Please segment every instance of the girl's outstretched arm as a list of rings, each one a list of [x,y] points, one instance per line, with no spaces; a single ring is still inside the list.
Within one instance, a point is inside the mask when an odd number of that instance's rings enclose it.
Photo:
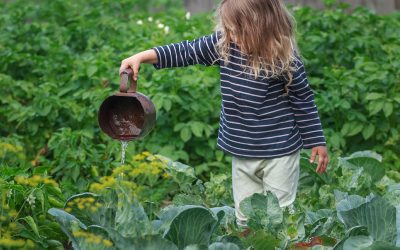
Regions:
[[[176,67],[184,67],[189,65],[200,64],[208,66],[215,64],[219,62],[219,55],[216,48],[217,39],[217,32],[216,32],[208,36],[201,37],[192,41],[184,41],[167,45],[155,47],[149,50],[143,51],[123,60],[120,67],[119,73],[128,68],[132,68],[134,81],[137,81],[140,64],[145,63],[153,64],[156,69]]]
[[[210,35],[201,37],[192,41],[184,41],[163,46],[159,46],[153,48],[156,52],[158,60],[158,63],[154,64],[155,69],[178,67],[185,67],[191,65],[198,64],[202,64],[208,66],[219,63],[219,55],[216,48],[217,40],[217,32]]]
[[[158,63],[158,59],[155,50],[151,49],[149,50],[143,51],[123,60],[121,63],[120,70],[119,68],[119,73],[120,75],[124,69],[131,68],[133,71],[133,77],[136,82],[138,78],[139,67],[140,68],[140,63],[147,63],[154,64]]]

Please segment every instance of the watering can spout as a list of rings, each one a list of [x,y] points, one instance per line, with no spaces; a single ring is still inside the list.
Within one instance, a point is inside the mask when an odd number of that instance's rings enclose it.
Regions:
[[[101,105],[98,114],[98,119],[99,125],[103,132],[104,132],[112,138],[123,141],[128,141],[140,139],[147,135],[153,128],[155,126],[156,116],[155,106],[148,97],[136,91],[137,87],[137,82],[133,80],[133,71],[130,69],[125,69],[120,76],[120,91],[105,99]]]

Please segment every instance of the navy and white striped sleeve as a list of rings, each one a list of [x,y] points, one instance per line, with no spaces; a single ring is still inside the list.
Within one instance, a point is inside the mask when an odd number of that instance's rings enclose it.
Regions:
[[[159,63],[153,64],[156,69],[178,67],[183,67],[196,64],[202,64],[208,66],[219,63],[219,54],[216,48],[217,39],[218,39],[217,33],[213,33],[212,35],[206,36],[201,37],[192,41],[183,41],[179,43],[175,43],[163,46],[160,46],[152,48],[156,51],[158,62]]]
[[[296,70],[293,74],[293,78],[291,83],[288,88],[289,89],[288,96],[295,118],[296,123],[299,129],[304,148],[311,148],[317,146],[326,146],[326,141],[323,132],[317,108],[314,101],[314,94],[308,82],[305,70],[304,65],[300,58],[297,59],[295,64]]]

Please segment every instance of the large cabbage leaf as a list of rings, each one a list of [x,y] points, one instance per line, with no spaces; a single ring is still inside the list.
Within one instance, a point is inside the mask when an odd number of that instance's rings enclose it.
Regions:
[[[378,196],[371,198],[371,196],[365,199],[361,197],[354,196],[350,196],[338,203],[337,210],[338,216],[348,229],[359,226],[364,226],[367,230],[369,234],[374,241],[383,241],[395,245],[398,237],[397,233],[400,229],[399,225],[396,225],[396,208],[384,199]]]
[[[50,208],[48,211],[49,214],[53,216],[58,223],[59,223],[62,230],[68,237],[71,241],[72,245],[75,250],[80,250],[79,244],[77,240],[73,235],[71,229],[71,228],[75,227],[79,227],[83,229],[87,229],[87,226],[74,216],[68,213],[63,210],[55,208]]]
[[[153,222],[153,225],[159,225],[159,230],[163,231],[163,237],[175,243],[179,249],[183,249],[186,246],[194,244],[195,245],[204,245],[208,246],[210,242],[211,236],[224,216],[224,211],[222,210],[215,215],[210,209],[202,206],[198,206],[188,205],[189,206],[173,207],[163,210],[159,216],[160,220]]]
[[[276,231],[276,228],[280,227],[283,221],[283,212],[279,205],[279,202],[277,198],[272,192],[268,191],[264,196],[264,194],[256,193],[250,196],[245,198],[240,204],[240,209],[247,218],[249,218],[248,224],[252,227],[258,229],[264,228],[272,232]]]

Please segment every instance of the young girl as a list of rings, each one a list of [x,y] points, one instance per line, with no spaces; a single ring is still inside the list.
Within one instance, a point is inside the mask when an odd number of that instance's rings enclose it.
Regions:
[[[222,100],[219,130],[217,144],[220,149],[232,155],[232,180],[235,211],[238,225],[245,227],[247,219],[239,209],[239,205],[242,200],[256,192],[261,193],[269,190],[277,196],[281,207],[289,206],[295,201],[299,176],[300,148],[311,148],[310,163],[314,162],[316,155],[318,155],[317,173],[323,173],[328,166],[328,156],[324,137],[312,90],[309,86],[303,64],[299,56],[294,37],[294,21],[281,0],[222,0],[217,11],[217,23],[216,32],[208,36],[204,36],[192,41],[185,41],[155,48],[135,54],[121,62],[120,73],[125,69],[132,68],[134,81],[138,79],[139,67],[141,63],[152,63],[156,69],[187,66],[197,64],[220,66],[220,80]]]

